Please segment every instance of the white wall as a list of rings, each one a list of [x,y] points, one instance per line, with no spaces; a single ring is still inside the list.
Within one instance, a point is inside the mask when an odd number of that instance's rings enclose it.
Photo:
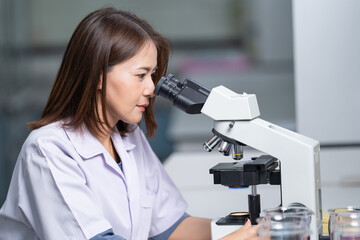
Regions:
[[[360,143],[360,98],[359,94],[360,88],[360,30],[359,26],[360,18],[360,0],[294,0],[294,27],[295,73],[297,130],[301,133],[319,140],[323,144],[356,143]]]

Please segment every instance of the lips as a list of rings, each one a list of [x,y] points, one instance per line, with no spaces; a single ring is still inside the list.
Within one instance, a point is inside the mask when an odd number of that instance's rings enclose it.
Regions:
[[[143,104],[141,105],[136,105],[139,107],[143,107],[144,108],[148,107],[149,104]]]
[[[150,104],[144,104],[142,105],[137,105],[137,107],[138,107],[142,110],[140,111],[145,111],[145,108]]]

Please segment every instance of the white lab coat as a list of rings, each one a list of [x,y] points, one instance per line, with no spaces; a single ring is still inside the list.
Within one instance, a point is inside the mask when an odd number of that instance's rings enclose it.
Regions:
[[[142,131],[138,128],[123,139],[118,133],[112,133],[112,139],[123,164],[123,172],[110,155],[96,138],[85,128],[82,133],[76,132],[72,129],[65,129],[57,122],[33,131],[26,140],[19,155],[14,171],[6,200],[0,211],[0,240],[29,240],[42,239],[46,240],[83,239],[89,239],[95,235],[110,228],[117,234],[127,239],[139,240],[158,235],[166,230],[176,222],[186,212],[187,204],[163,168],[161,163],[151,149]]]

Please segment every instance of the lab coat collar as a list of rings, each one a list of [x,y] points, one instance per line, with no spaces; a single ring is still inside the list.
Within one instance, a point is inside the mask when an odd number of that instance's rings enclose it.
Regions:
[[[72,127],[64,127],[65,132],[74,146],[77,152],[85,159],[89,159],[95,156],[103,153],[104,149],[99,140],[83,125],[81,130],[76,130]],[[136,145],[127,137],[122,138],[116,128],[115,130],[112,134],[113,141],[118,143],[121,142],[125,150],[128,152],[135,148]]]
[[[125,150],[126,151],[128,152],[134,149],[137,146],[133,143],[132,143],[128,137],[121,137],[121,136],[118,132],[114,132],[111,137],[115,145],[115,148],[118,144],[116,143],[121,142]]]
[[[89,130],[84,126],[80,129],[76,130],[72,127],[64,127],[64,129],[68,137],[72,143],[76,150],[84,159],[88,159],[93,157],[104,152],[101,144],[97,138],[91,134]]]

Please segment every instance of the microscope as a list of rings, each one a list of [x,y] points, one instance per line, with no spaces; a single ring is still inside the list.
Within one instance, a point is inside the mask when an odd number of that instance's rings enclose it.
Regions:
[[[261,212],[260,201],[260,196],[257,192],[257,185],[264,184],[280,185],[280,206],[306,206],[314,212],[310,227],[311,232],[310,239],[318,239],[322,232],[321,186],[320,177],[320,145],[317,141],[261,119],[256,97],[254,94],[239,94],[221,85],[210,90],[198,83],[190,79],[185,79],[182,83],[171,74],[166,77],[162,77],[157,84],[154,93],[171,101],[173,105],[189,114],[197,114],[202,113],[213,119],[212,137],[204,143],[204,149],[209,152],[216,148],[221,153],[226,156],[232,155],[234,162],[220,163],[209,170],[213,175],[214,183],[230,187],[251,187],[251,193],[248,197],[248,212],[236,212],[219,219],[212,221],[212,239],[218,239],[237,229],[245,223],[245,219],[249,218],[254,225]],[[245,145],[267,154],[247,160],[243,160],[243,151]]]

